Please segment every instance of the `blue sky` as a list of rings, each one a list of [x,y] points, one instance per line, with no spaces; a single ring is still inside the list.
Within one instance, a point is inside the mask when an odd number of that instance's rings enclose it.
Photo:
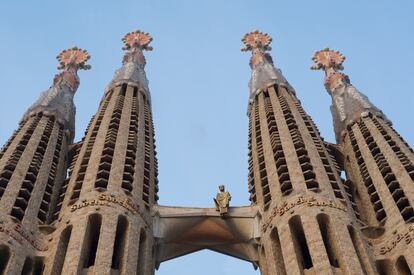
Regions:
[[[0,66],[0,143],[4,144],[15,128],[25,110],[38,96],[40,92],[48,88],[57,70],[55,56],[61,50],[75,45],[87,49],[91,55],[92,70],[80,72],[81,84],[75,99],[77,107],[77,141],[81,138],[91,116],[96,110],[104,89],[121,63],[122,53],[121,37],[127,32],[139,29],[149,32],[154,38],[154,51],[146,53],[148,65],[146,69],[153,101],[153,111],[160,168],[160,204],[209,207],[213,206],[212,199],[219,184],[225,184],[233,196],[232,205],[244,205],[248,203],[247,182],[247,122],[246,111],[250,70],[248,64],[249,54],[240,52],[241,38],[245,32],[257,29],[267,32],[273,37],[272,54],[275,62],[295,89],[305,109],[313,118],[328,141],[334,141],[331,116],[329,111],[330,99],[323,86],[323,72],[309,70],[313,51],[327,46],[342,51],[347,58],[343,66],[354,85],[386,113],[400,133],[410,144],[414,146],[414,133],[412,125],[414,98],[413,69],[414,57],[413,18],[414,2],[409,0],[391,1],[330,1],[326,0],[300,1],[249,1],[221,0],[197,1],[193,0],[111,1],[16,1],[0,2],[1,61]],[[211,252],[204,251],[162,264],[156,275],[258,274],[249,263]]]

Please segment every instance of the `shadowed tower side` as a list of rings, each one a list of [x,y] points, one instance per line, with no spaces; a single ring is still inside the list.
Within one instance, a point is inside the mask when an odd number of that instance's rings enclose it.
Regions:
[[[354,238],[347,228],[356,224],[356,218],[352,210],[352,206],[338,174],[339,167],[311,118],[303,109],[293,89],[283,76],[280,70],[274,67],[271,56],[267,53],[271,39],[268,34],[254,31],[245,35],[242,40],[245,45],[244,51],[252,51],[250,65],[252,69],[252,75],[250,83],[250,96],[248,108],[249,124],[249,188],[252,203],[258,205],[263,212],[261,245],[259,265],[263,274],[306,274],[311,271],[317,274],[362,274],[366,272],[373,273],[370,263],[362,263],[358,253],[367,253],[364,245],[358,248],[354,247]]]
[[[91,68],[84,63],[89,59],[89,54],[84,50],[74,47],[59,54],[57,58],[63,71],[55,76],[53,84],[48,90],[41,94],[40,98],[28,109],[20,123],[19,127],[2,149],[0,155],[0,274],[38,274],[43,270],[44,260],[42,256],[49,248],[43,233],[48,233],[49,224],[53,221],[53,215],[57,202],[58,193],[64,179],[67,166],[67,159],[68,149],[73,141],[75,126],[75,109],[73,98],[79,85],[78,70]]]
[[[324,49],[315,53],[313,59],[315,63],[312,69],[323,69],[325,73],[325,86],[332,99],[331,109],[337,141],[344,157],[344,165],[348,180],[347,184],[352,191],[352,195],[359,207],[364,225],[362,230],[371,243],[374,243],[373,249],[377,259],[378,271],[382,274],[411,274],[414,270],[414,258],[412,254],[413,246],[411,232],[414,228],[414,153],[410,147],[392,127],[391,123],[382,112],[352,85],[347,75],[340,72],[345,57],[339,52],[328,49]]]
[[[152,227],[150,217],[150,207],[157,203],[157,163],[155,155],[154,130],[152,121],[150,95],[144,68],[146,63],[143,50],[153,50],[149,45],[153,38],[147,33],[136,31],[125,35],[123,39],[126,52],[123,58],[123,65],[115,74],[113,79],[106,89],[98,110],[91,121],[72,161],[69,171],[70,176],[61,190],[60,210],[55,213],[58,228],[54,245],[54,252],[50,263],[46,268],[46,273],[59,274],[87,274],[131,274],[148,275],[154,272]]]

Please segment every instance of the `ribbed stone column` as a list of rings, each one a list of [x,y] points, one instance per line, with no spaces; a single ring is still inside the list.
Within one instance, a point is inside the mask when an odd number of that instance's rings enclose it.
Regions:
[[[57,56],[61,67],[64,71],[55,76],[53,84],[28,110],[20,123],[19,127],[0,152],[0,248],[0,258],[3,262],[0,266],[0,274],[18,274],[26,272],[42,270],[44,263],[42,256],[50,249],[46,242],[53,216],[57,201],[57,197],[65,176],[67,164],[68,150],[73,141],[75,108],[73,98],[79,84],[77,69],[90,69],[85,63],[89,58],[89,54],[85,51],[75,47],[64,51]]]
[[[331,109],[333,117],[336,138],[343,155],[345,170],[348,178],[347,182],[351,195],[358,206],[362,223],[361,229],[366,239],[375,244],[372,248],[377,260],[377,265],[379,273],[391,271],[398,266],[403,269],[409,268],[405,263],[410,261],[412,256],[402,256],[412,247],[410,233],[413,229],[414,215],[414,152],[392,127],[390,122],[383,113],[352,85],[347,75],[340,72],[345,57],[340,52],[327,49],[315,53],[313,58],[315,62],[313,69],[323,69],[325,73],[325,86],[332,99]],[[402,238],[406,238],[406,242],[401,242]]]
[[[125,35],[123,39],[126,52],[123,59],[123,66],[119,69],[106,89],[98,110],[91,121],[70,168],[70,177],[66,181],[66,185],[62,188],[58,210],[55,214],[57,231],[54,246],[57,252],[59,247],[63,247],[68,251],[54,258],[47,270],[69,274],[91,273],[96,274],[134,274],[145,275],[152,274],[155,267],[152,258],[153,239],[151,229],[150,209],[157,201],[157,163],[155,155],[154,133],[151,110],[151,100],[144,68],[146,63],[143,51],[152,49],[149,45],[153,38],[147,33],[136,31]],[[68,226],[72,226],[70,238],[62,238]]]
[[[333,219],[340,219],[350,226],[356,219],[342,180],[338,174],[338,165],[328,149],[312,119],[303,109],[294,90],[283,76],[280,70],[274,67],[271,56],[267,53],[271,39],[267,34],[255,31],[244,35],[245,51],[252,51],[250,62],[252,73],[250,84],[250,98],[248,107],[249,125],[249,189],[251,193],[252,202],[259,205],[263,211],[262,228],[262,241],[265,247],[266,261],[261,262],[261,270],[273,270],[278,274],[294,274],[310,271],[320,274],[334,274],[338,272],[362,273],[362,268],[350,238],[336,238],[335,233],[339,229]],[[341,256],[344,251],[352,260],[345,259]],[[292,252],[296,263],[292,262]]]

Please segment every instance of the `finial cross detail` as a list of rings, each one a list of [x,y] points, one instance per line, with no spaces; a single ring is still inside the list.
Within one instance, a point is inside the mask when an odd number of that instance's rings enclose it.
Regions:
[[[85,63],[90,59],[90,57],[89,53],[85,50],[77,47],[73,47],[71,48],[63,50],[57,57],[56,57],[59,62],[59,64],[58,69],[62,69],[66,71],[73,70],[77,71],[78,69],[82,69],[87,70],[91,68],[91,66]]]
[[[248,33],[243,36],[242,41],[245,45],[246,46],[241,49],[243,51],[253,51],[257,50],[266,51],[270,51],[271,47],[269,46],[272,41],[272,39],[269,35],[269,34],[261,32],[257,30]]]
[[[142,50],[152,51],[153,49],[149,44],[153,39],[150,35],[149,33],[143,32],[139,30],[132,32],[126,34],[122,39],[124,43],[124,45],[123,49],[126,50],[130,50],[134,48],[138,48]]]
[[[316,70],[322,69],[326,72],[327,76],[330,72],[336,72],[339,70],[343,70],[343,66],[342,65],[345,59],[345,55],[344,57],[339,51],[335,51],[328,48],[325,48],[314,53],[312,59],[315,63],[316,64],[312,65],[311,69]]]
[[[317,70],[321,69],[325,71],[325,84],[329,92],[330,92],[340,85],[344,83],[349,83],[349,79],[347,75],[338,71],[343,70],[343,63],[345,59],[344,55],[338,51],[335,51],[328,48],[325,48],[314,53],[312,60],[316,63],[311,66],[311,70]]]

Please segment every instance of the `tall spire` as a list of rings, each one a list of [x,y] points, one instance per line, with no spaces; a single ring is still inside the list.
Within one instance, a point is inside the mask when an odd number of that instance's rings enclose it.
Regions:
[[[341,142],[347,126],[357,121],[362,117],[371,113],[386,119],[385,115],[374,105],[370,102],[368,98],[357,90],[351,83],[348,76],[339,70],[343,70],[342,64],[346,58],[338,51],[334,51],[328,48],[315,52],[312,58],[315,63],[310,69],[316,70],[321,69],[325,71],[325,86],[332,99],[331,111],[333,116],[335,133],[337,141]]]
[[[108,90],[116,86],[123,84],[127,84],[138,87],[143,89],[149,101],[150,98],[148,85],[148,81],[144,70],[146,63],[145,57],[143,53],[144,50],[149,51],[153,49],[149,44],[153,39],[149,33],[143,32],[139,30],[132,32],[128,33],[121,39],[124,43],[123,50],[127,50],[123,58],[123,66],[115,72],[115,74],[107,89]]]
[[[86,63],[90,58],[89,53],[85,50],[75,47],[64,50],[56,57],[59,62],[58,68],[64,71],[55,75],[53,83],[51,87],[40,95],[39,99],[27,110],[23,117],[22,122],[26,120],[31,116],[41,113],[48,115],[54,115],[59,122],[63,124],[68,132],[69,138],[72,142],[75,131],[75,118],[76,108],[73,102],[74,95],[79,85],[79,78],[76,72],[80,69],[88,70],[92,67]]]
[[[252,70],[252,75],[249,83],[250,91],[250,98],[252,98],[256,93],[265,89],[275,84],[287,87],[292,91],[294,91],[282,74],[281,70],[275,67],[271,56],[266,52],[271,50],[270,43],[272,42],[272,38],[266,33],[261,32],[257,30],[255,30],[244,35],[242,42],[246,45],[240,50],[245,51],[252,51],[252,55],[249,63]]]

